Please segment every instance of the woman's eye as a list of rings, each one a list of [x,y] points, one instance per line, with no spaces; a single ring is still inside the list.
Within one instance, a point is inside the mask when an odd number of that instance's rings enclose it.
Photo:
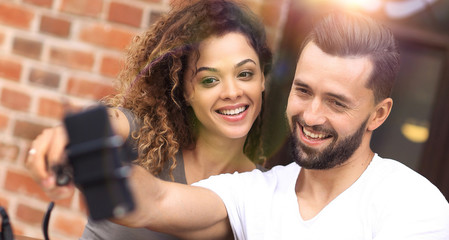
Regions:
[[[244,71],[240,73],[239,73],[238,77],[241,78],[249,78],[253,76],[254,75],[253,72],[249,71]]]
[[[209,77],[206,78],[203,78],[201,82],[201,84],[207,87],[207,86],[211,86],[215,84],[215,83],[219,81],[215,78]]]

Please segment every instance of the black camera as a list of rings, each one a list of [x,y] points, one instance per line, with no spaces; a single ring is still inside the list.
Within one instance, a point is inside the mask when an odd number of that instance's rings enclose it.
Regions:
[[[74,184],[82,191],[85,197],[91,218],[97,220],[121,216],[135,209],[134,200],[127,182],[127,178],[130,173],[130,159],[132,156],[129,146],[125,144],[122,138],[114,133],[109,120],[106,107],[100,105],[78,113],[65,115],[64,122],[69,138],[69,143],[66,148],[68,160],[68,165],[63,167],[55,167],[58,185],[65,184],[73,178]]]

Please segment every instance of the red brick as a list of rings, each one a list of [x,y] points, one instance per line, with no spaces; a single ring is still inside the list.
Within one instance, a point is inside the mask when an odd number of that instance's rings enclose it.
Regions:
[[[6,115],[0,114],[0,130],[4,130],[7,126],[9,121],[9,117]]]
[[[32,69],[29,76],[29,81],[33,83],[45,86],[52,88],[56,88],[59,86],[60,80],[60,75],[58,74],[42,70],[36,69]]]
[[[61,11],[76,14],[85,16],[98,17],[100,16],[103,10],[103,0],[63,0],[61,6]]]
[[[22,69],[22,65],[19,63],[5,59],[1,59],[0,57],[0,78],[4,78],[18,82],[20,80]]]
[[[69,35],[71,26],[71,22],[68,21],[63,19],[47,16],[42,16],[41,20],[40,29],[41,32],[50,34],[61,37],[68,37]]]
[[[94,57],[93,53],[85,52],[77,50],[58,48],[54,48],[50,50],[50,62],[54,64],[65,66],[82,70],[91,70],[94,63]]]
[[[116,77],[120,71],[123,67],[124,63],[121,58],[114,57],[110,56],[104,56],[102,60],[101,59],[100,73],[105,76],[114,77]]]
[[[46,195],[38,184],[31,177],[28,172],[18,172],[9,170],[6,174],[5,183],[4,189],[18,193],[21,193],[26,195],[40,199],[45,202],[49,202],[51,201]],[[71,202],[73,197],[69,198],[55,201],[55,205],[66,207],[66,208],[70,207]]]
[[[51,8],[53,1],[54,0],[22,0],[26,3],[32,4],[38,6],[42,7]]]
[[[108,20],[114,22],[125,24],[136,27],[140,26],[143,13],[143,9],[135,7],[127,4],[115,2],[111,2],[110,4],[108,16]]]
[[[43,129],[49,127],[43,125],[37,124],[33,122],[32,122],[17,120],[15,123],[14,132],[14,136],[26,139],[31,140],[35,139],[43,130]]]
[[[49,117],[57,119],[62,119],[64,112],[63,105],[60,101],[56,101],[51,99],[44,98],[39,99],[39,104],[38,113],[40,116]]]
[[[4,143],[0,142],[0,159],[4,159],[6,160],[13,161],[17,160],[18,155],[19,151],[19,146],[11,144]]]
[[[20,220],[30,224],[41,224],[41,222],[45,213],[45,211],[40,209],[33,208],[29,206],[23,204],[19,204],[17,207],[16,214],[17,219],[21,219]]]
[[[124,50],[125,47],[130,44],[135,34],[125,30],[120,29],[105,25],[90,25],[83,28],[80,33],[80,39],[83,41],[104,47],[121,50]]]
[[[43,200],[48,200],[48,199],[45,194],[41,189],[41,188],[31,177],[28,173],[22,173],[10,171],[7,171],[4,188],[7,190],[13,191],[17,193],[22,193],[31,196],[36,197]]]
[[[114,88],[110,85],[108,85],[104,84],[83,79],[75,78],[70,78],[67,85],[67,93],[73,95],[85,98],[89,98],[91,99],[98,100],[110,94],[111,94],[115,93]]]
[[[10,4],[8,3],[0,3],[0,23],[1,23],[19,28],[25,29],[29,29],[31,25],[31,22],[34,17],[34,14],[30,11],[23,8],[23,6]]]
[[[84,227],[87,222],[86,217],[84,216],[74,215],[76,216],[70,215],[62,214],[58,214],[54,216],[55,218],[54,225],[52,225],[52,229],[66,234],[72,236],[80,237],[83,233]]]
[[[15,38],[13,44],[13,53],[23,56],[35,59],[39,59],[42,51],[42,43],[37,41],[21,38]]]
[[[26,111],[29,109],[31,101],[31,97],[29,95],[22,92],[6,88],[3,88],[3,90],[1,96],[1,103],[2,105],[11,109],[22,111]]]

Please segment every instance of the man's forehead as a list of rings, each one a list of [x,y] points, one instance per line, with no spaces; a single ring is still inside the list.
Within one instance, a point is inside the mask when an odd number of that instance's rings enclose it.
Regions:
[[[361,57],[353,56],[343,57],[333,56],[322,51],[315,43],[312,42],[306,45],[301,56],[298,61],[293,86],[305,86],[309,88],[313,91],[318,91],[329,96],[345,96],[345,99],[350,99],[355,100],[362,97],[361,93],[375,96],[371,89],[368,89],[367,82],[371,76],[373,67],[371,61],[368,57]]]
[[[314,42],[309,42],[305,47],[297,63],[295,75],[297,75],[305,71],[309,71],[314,73],[323,75],[326,74],[330,76],[338,77],[340,74],[342,78],[357,80],[363,79],[365,80],[369,78],[373,69],[373,65],[369,56],[336,56],[323,52]]]

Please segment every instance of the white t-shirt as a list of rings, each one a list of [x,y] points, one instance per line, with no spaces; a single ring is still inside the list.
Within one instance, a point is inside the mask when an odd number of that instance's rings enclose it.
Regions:
[[[397,161],[381,158],[376,154],[368,168],[356,182],[332,201],[313,218],[306,221],[302,219],[299,211],[295,189],[296,180],[301,168],[294,162],[286,167],[278,166],[265,173],[258,170],[239,174],[225,174],[212,177],[194,184],[198,186],[209,188],[220,196],[226,206],[230,222],[236,239],[290,239],[357,240],[366,239],[387,240],[410,240],[415,239],[426,240],[449,240],[449,204],[440,191],[425,178]]]

